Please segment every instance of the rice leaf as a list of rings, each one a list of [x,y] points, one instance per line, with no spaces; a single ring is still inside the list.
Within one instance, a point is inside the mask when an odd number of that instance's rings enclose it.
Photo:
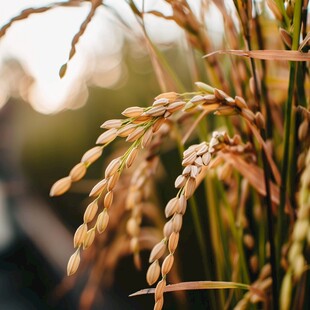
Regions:
[[[298,51],[284,50],[254,50],[250,51],[240,50],[220,50],[213,52],[202,57],[205,58],[218,54],[226,54],[240,56],[257,59],[266,60],[272,60],[299,61],[310,61],[310,53],[302,53]]]

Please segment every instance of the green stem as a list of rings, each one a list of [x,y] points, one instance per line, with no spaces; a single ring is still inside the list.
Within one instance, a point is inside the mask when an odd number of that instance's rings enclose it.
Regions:
[[[294,119],[293,110],[293,100],[296,81],[297,66],[297,62],[291,62],[290,65],[289,86],[288,91],[288,96],[285,108],[285,127],[284,136],[283,157],[281,173],[281,177],[280,198],[277,235],[277,261],[280,262],[281,252],[281,246],[284,240],[286,229],[284,229],[287,219],[285,216],[285,205],[287,193],[288,177],[288,172],[292,166],[292,157],[290,160],[290,151],[291,141],[293,141],[295,134],[292,130],[292,124]],[[302,1],[298,0],[295,4],[294,11],[294,18],[293,22],[294,30],[293,35],[292,50],[297,50],[299,45],[299,41],[301,21],[301,17]],[[278,276],[280,273],[280,269],[278,266]]]
[[[233,211],[227,199],[225,191],[221,182],[217,180],[217,187],[219,191],[221,197],[224,204],[225,209],[227,213],[229,224],[230,229],[233,237],[237,245],[238,249],[240,264],[240,270],[241,268],[244,279],[243,280],[240,276],[240,280],[245,282],[246,283],[250,283],[250,279],[248,270],[246,265],[246,261],[244,249],[242,241],[242,230],[241,230],[237,227],[236,228],[236,223]],[[240,231],[241,231],[241,239],[240,236]]]

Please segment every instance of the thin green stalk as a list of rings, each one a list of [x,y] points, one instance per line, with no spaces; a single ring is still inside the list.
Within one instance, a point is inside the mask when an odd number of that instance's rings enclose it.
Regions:
[[[219,191],[221,197],[224,204],[225,209],[227,212],[229,223],[229,227],[232,233],[232,235],[237,245],[238,249],[240,264],[240,268],[241,268],[244,279],[239,278],[244,282],[246,283],[250,283],[249,273],[247,268],[246,263],[244,248],[242,242],[242,236],[240,241],[240,230],[236,225],[236,223],[234,215],[230,205],[229,204],[227,200],[225,191],[222,184],[218,180],[217,182],[217,187]],[[241,232],[242,234],[242,229]]]
[[[209,220],[210,234],[213,251],[216,259],[215,266],[216,270],[217,280],[221,280],[224,279],[223,270],[225,269],[224,260],[225,259],[224,255],[224,251],[222,246],[222,242],[220,237],[219,224],[220,219],[216,215],[216,208],[217,208],[214,195],[215,195],[212,179],[209,177],[207,177],[204,182],[205,184],[205,189],[207,197],[208,214]],[[225,303],[225,299],[222,290],[220,294],[221,305],[217,306],[222,309]]]
[[[282,180],[280,190],[280,195],[279,214],[278,218],[277,241],[277,261],[280,262],[281,252],[281,246],[283,243],[285,235],[287,231],[284,227],[287,220],[285,216],[285,204],[287,195],[288,177],[288,172],[292,166],[292,158],[290,158],[290,152],[291,142],[294,138],[295,134],[292,130],[292,124],[294,119],[293,110],[293,100],[296,81],[297,67],[297,62],[290,62],[290,72],[289,79],[288,96],[285,108],[285,119],[283,157],[281,173],[281,178]],[[294,18],[293,22],[294,30],[293,35],[292,50],[298,50],[300,33],[302,1],[298,0],[300,1],[296,1],[294,9]],[[278,276],[280,273],[280,267],[278,267]],[[289,181],[293,183],[293,180]]]
[[[270,170],[265,152],[266,151],[262,151],[262,158],[264,170],[264,179],[266,190],[266,195],[264,198],[266,206],[267,218],[268,226],[267,230],[268,238],[270,246],[270,258],[272,278],[272,291],[273,299],[272,297],[273,305],[273,309],[275,310],[279,309],[279,295],[278,282],[279,280],[277,272],[277,262],[280,262],[276,258],[276,250],[274,236],[275,236],[274,231],[275,230],[274,225],[274,220],[272,212],[272,207],[270,191]],[[262,131],[263,139],[265,139],[265,133],[263,129]]]

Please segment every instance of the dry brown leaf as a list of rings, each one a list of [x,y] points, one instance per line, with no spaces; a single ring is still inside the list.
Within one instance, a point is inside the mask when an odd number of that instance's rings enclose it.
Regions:
[[[164,290],[164,292],[182,291],[185,290],[195,290],[218,289],[236,289],[251,290],[250,286],[246,284],[234,282],[214,281],[195,281],[191,282],[183,282],[175,284],[167,285]],[[130,297],[147,294],[153,294],[155,290],[154,288],[150,288],[148,289],[143,289],[128,296],[130,296]]]
[[[264,173],[262,169],[257,166],[253,164],[247,163],[244,159],[237,155],[230,153],[222,153],[218,155],[227,162],[231,163],[240,174],[249,181],[249,182],[257,191],[260,195],[266,196],[266,189],[264,179]],[[270,182],[270,186],[271,198],[272,202],[278,205],[279,203],[279,187],[274,184],[275,183]]]
[[[206,55],[203,57],[206,58],[212,56],[216,54],[227,54],[246,57],[264,60],[274,60],[297,61],[310,61],[310,53],[302,53],[298,51],[282,50],[254,50],[250,51],[240,50],[220,50],[213,52]]]

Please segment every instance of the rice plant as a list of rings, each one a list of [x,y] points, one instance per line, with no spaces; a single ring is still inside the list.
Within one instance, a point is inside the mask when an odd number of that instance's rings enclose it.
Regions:
[[[153,289],[144,289],[132,295],[154,294],[154,309],[165,308],[164,298],[168,292],[188,290],[217,290],[219,294],[210,295],[211,309],[308,309],[310,305],[309,285],[310,205],[310,168],[309,51],[308,1],[285,1],[279,0],[257,1],[198,1],[198,11],[191,0],[164,0],[171,12],[167,16],[159,10],[146,11],[143,0],[141,8],[135,1],[126,0],[138,23],[161,90],[157,97],[139,104],[134,103],[123,111],[120,118],[107,120],[103,118],[103,132],[98,138],[95,146],[86,152],[68,174],[53,185],[50,192],[51,197],[61,195],[68,191],[73,183],[81,180],[91,165],[119,140],[125,141],[107,165],[101,180],[91,189],[89,195],[91,199],[73,239],[75,251],[69,259],[67,269],[68,277],[79,272],[79,267],[90,247],[97,247],[99,262],[94,264],[94,273],[104,269],[114,269],[120,256],[132,255],[136,268],[141,269],[141,251],[150,251],[146,281]],[[189,74],[187,83],[170,64],[164,52],[150,40],[144,21],[147,14],[173,22],[183,30],[184,58]],[[184,219],[189,211],[192,215],[193,222],[203,268],[201,281],[183,282],[174,266]],[[164,183],[176,193],[163,206],[159,204],[156,175],[160,169],[160,163],[168,149],[174,149],[173,169],[179,171],[174,184]],[[89,13],[73,40],[67,63],[61,67],[59,74],[62,78],[70,68],[70,60],[78,51],[78,42],[99,7],[105,7],[123,22],[120,15],[102,1],[91,0]],[[42,8],[30,8],[14,18],[0,30],[1,37],[12,24],[33,14],[42,13],[57,6],[78,5],[84,1],[58,2]],[[208,28],[207,18],[214,7],[222,15],[224,31],[214,45],[214,35]],[[99,244],[92,245],[97,238],[103,241]],[[117,225],[125,220],[126,225]]]

